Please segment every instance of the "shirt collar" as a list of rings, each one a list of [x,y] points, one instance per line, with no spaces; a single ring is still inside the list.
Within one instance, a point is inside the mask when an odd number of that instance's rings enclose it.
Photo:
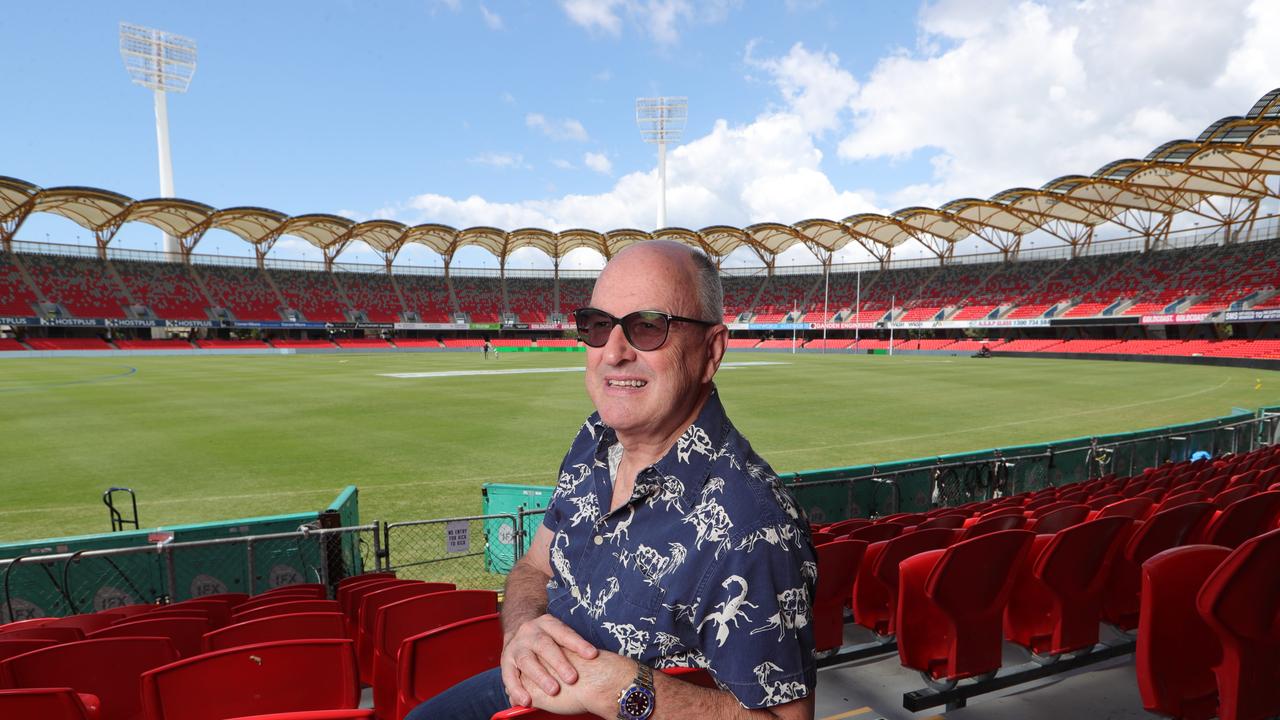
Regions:
[[[694,422],[686,428],[673,446],[654,464],[640,471],[637,477],[634,495],[646,495],[661,490],[663,477],[672,476],[680,478],[685,488],[684,496],[691,497],[699,493],[708,477],[712,463],[720,458],[729,423],[718,394],[718,389],[713,385],[712,390]],[[616,432],[594,412],[587,421],[597,442],[595,458],[605,463],[608,448],[618,442]]]

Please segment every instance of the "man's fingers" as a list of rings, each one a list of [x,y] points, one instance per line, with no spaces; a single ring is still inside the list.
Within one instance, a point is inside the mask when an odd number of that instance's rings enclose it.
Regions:
[[[546,616],[550,622],[546,623],[546,630],[559,645],[576,653],[585,659],[593,659],[599,653],[597,649],[567,625],[557,619]]]
[[[501,663],[501,673],[504,685],[509,699],[514,706],[529,706],[532,700],[531,696],[525,690],[520,682],[519,673],[514,662]]]
[[[538,658],[543,666],[552,671],[566,684],[574,684],[578,678],[576,670],[564,653],[561,647],[551,635],[544,633],[533,646]]]
[[[547,695],[555,695],[559,690],[559,683],[551,676],[535,654],[531,652],[523,652],[516,657],[516,666],[523,676],[522,681],[531,681],[541,688]]]

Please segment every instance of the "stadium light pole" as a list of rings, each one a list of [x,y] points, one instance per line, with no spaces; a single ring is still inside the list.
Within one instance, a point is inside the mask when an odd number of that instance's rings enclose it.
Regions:
[[[658,175],[659,191],[657,215],[657,228],[667,227],[666,202],[666,147],[668,143],[674,143],[680,140],[686,123],[688,101],[687,97],[648,97],[636,99],[636,119],[643,141],[658,145]]]
[[[174,197],[172,164],[170,150],[166,93],[185,93],[195,72],[197,49],[194,39],[143,26],[121,22],[119,31],[120,51],[126,70],[134,83],[152,90],[154,95],[161,197]],[[167,254],[177,254],[179,250],[177,239],[165,232],[164,237],[164,249]]]

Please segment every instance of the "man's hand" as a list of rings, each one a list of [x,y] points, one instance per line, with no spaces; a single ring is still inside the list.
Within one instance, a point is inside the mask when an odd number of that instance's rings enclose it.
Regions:
[[[578,681],[578,672],[565,651],[589,661],[598,655],[598,650],[561,621],[545,614],[519,625],[515,631],[505,638],[501,661],[502,677],[507,694],[513,705],[532,705],[534,691],[546,696],[555,696],[561,689],[560,683],[571,685]]]
[[[540,687],[531,687],[531,706],[562,715],[589,713],[604,717],[612,717],[617,711],[618,693],[632,682],[637,672],[637,666],[635,660],[610,652],[598,652],[594,658],[584,658],[574,653],[567,656],[578,679],[566,684],[555,694],[544,693]]]

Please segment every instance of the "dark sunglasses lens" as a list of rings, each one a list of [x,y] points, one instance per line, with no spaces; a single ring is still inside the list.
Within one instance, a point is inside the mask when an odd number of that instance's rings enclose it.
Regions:
[[[668,332],[668,319],[660,313],[639,311],[628,315],[621,320],[629,340],[636,349],[643,351],[655,350],[665,342]]]
[[[612,318],[603,312],[589,309],[575,311],[575,317],[579,338],[587,345],[593,347],[601,347],[606,344],[614,324]]]

